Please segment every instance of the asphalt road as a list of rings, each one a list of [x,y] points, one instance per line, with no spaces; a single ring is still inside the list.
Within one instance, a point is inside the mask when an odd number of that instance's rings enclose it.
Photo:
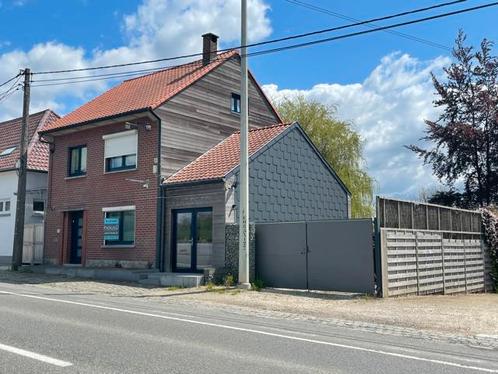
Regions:
[[[114,297],[98,295],[65,294],[40,287],[0,283],[0,373],[261,373],[498,373],[498,352],[440,342],[363,332],[354,329],[325,326],[311,322],[274,319],[231,313],[229,309],[219,310],[173,303],[149,302],[139,299]]]

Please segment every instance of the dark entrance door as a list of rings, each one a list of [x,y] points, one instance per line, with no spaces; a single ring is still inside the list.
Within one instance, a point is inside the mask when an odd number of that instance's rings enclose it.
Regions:
[[[172,242],[173,270],[179,272],[201,272],[206,268],[212,266],[213,248],[212,235],[213,231],[212,212],[212,208],[199,208],[195,209],[185,209],[173,211]]]
[[[83,211],[76,211],[70,213],[70,251],[69,262],[72,264],[81,264],[83,233]]]

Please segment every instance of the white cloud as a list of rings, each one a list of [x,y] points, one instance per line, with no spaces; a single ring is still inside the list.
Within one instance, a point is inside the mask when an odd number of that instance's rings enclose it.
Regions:
[[[298,95],[303,95],[328,105],[337,106],[339,118],[352,122],[365,141],[365,158],[369,171],[376,179],[379,185],[379,193],[408,198],[416,198],[422,187],[438,184],[428,167],[424,167],[419,159],[403,145],[420,144],[419,139],[424,135],[425,119],[435,119],[438,112],[433,106],[434,92],[429,72],[439,74],[443,66],[449,64],[449,58],[441,57],[428,61],[421,61],[406,54],[395,53],[384,57],[379,64],[363,82],[345,85],[335,84],[318,84],[307,90],[281,89],[275,85],[264,85],[265,91],[275,100]]]
[[[134,13],[124,16],[122,20],[122,30],[126,43],[119,47],[110,49],[95,49],[91,51],[53,41],[37,44],[27,51],[16,49],[0,54],[0,83],[18,73],[19,69],[29,67],[34,71],[68,69],[136,61],[201,52],[202,48],[201,34],[212,32],[219,35],[222,46],[238,45],[240,30],[240,0],[144,0]],[[107,83],[100,81],[74,85],[35,87],[37,82],[33,83],[31,112],[44,109],[48,106],[62,114],[71,109],[75,102],[80,103],[102,91],[107,87]],[[249,38],[253,41],[258,41],[270,35],[272,31],[268,13],[270,9],[265,0],[249,0]],[[21,114],[20,94],[15,94],[0,103],[0,120],[17,116]],[[49,76],[35,76],[34,80],[53,78]],[[9,86],[0,87],[0,93],[4,91]],[[81,76],[86,76],[92,73],[77,73]]]

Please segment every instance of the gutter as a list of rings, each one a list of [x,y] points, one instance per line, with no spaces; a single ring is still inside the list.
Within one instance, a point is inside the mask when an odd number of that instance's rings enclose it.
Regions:
[[[117,114],[105,117],[103,117],[69,125],[57,128],[50,129],[38,132],[40,136],[42,136],[60,131],[81,127],[88,125],[106,121],[111,121],[118,118],[136,114],[144,113],[148,112],[153,114],[154,117],[159,118],[156,114],[152,112],[151,108],[143,108],[141,109],[135,110],[127,112]]]

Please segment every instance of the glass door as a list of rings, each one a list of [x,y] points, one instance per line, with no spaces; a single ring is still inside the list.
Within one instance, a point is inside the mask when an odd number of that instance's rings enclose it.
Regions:
[[[82,251],[83,225],[83,212],[81,211],[70,212],[70,226],[71,224],[70,233],[70,256],[69,262],[72,264],[81,264]]]
[[[193,243],[193,234],[192,230],[193,216],[192,212],[176,212],[174,215],[174,224],[175,228],[174,237],[174,252],[175,256],[174,267],[176,271],[180,271],[191,270],[193,257],[192,255]]]
[[[187,209],[177,210],[173,212],[173,270],[180,272],[201,272],[206,268],[211,267],[213,263],[213,243],[212,239],[213,233],[212,208],[198,208],[196,209]]]

